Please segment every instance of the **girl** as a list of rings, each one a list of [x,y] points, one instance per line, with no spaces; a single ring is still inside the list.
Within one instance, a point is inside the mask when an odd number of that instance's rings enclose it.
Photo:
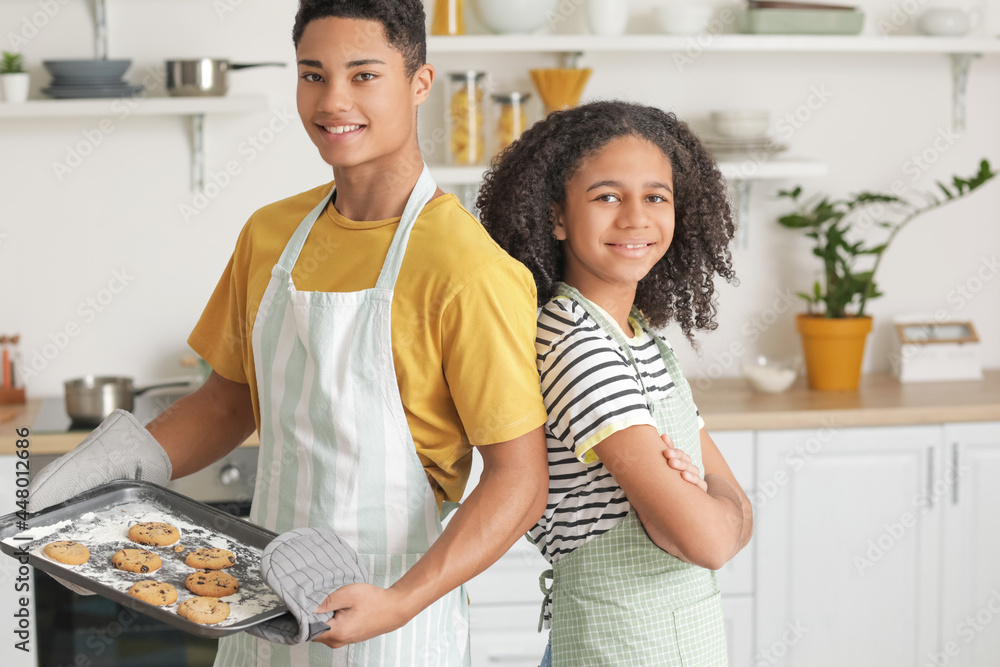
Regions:
[[[752,528],[751,505],[706,431],[671,347],[652,330],[676,321],[693,345],[693,329],[715,329],[714,274],[734,280],[728,248],[734,229],[720,172],[690,129],[673,115],[654,108],[619,102],[598,102],[555,113],[528,130],[496,160],[477,199],[482,221],[499,244],[532,271],[538,288],[537,362],[546,410],[550,483],[547,510],[528,535],[553,566],[542,617],[552,632],[544,663],[560,667],[696,665],[702,667],[727,664],[722,612],[715,573],[748,542]]]

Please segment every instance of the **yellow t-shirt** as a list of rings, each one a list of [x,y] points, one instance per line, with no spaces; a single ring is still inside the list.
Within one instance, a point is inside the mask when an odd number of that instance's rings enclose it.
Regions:
[[[400,271],[391,308],[394,365],[405,414],[419,456],[438,500],[460,501],[471,467],[472,445],[487,445],[514,439],[546,423],[535,359],[536,291],[530,271],[506,254],[452,195],[443,195],[427,203],[414,225]],[[257,210],[243,228],[232,257],[189,340],[191,347],[225,379],[249,384],[259,432],[260,411],[251,340],[254,320],[275,263],[300,222],[332,188],[332,182]],[[330,205],[314,226],[291,274],[299,291],[352,292],[374,287],[400,219],[362,222],[347,220]]]

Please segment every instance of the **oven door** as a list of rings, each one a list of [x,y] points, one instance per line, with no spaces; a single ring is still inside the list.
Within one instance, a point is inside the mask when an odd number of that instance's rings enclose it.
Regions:
[[[96,595],[82,596],[70,591],[41,570],[34,570],[34,586],[36,626],[43,641],[37,642],[38,667],[61,667],[65,665],[85,665],[95,667],[212,667],[216,655],[218,640],[194,636]],[[240,447],[220,461],[195,474],[168,484],[173,490],[241,517],[249,516],[257,461],[258,447]],[[33,469],[39,470],[56,456],[34,455],[32,459]]]

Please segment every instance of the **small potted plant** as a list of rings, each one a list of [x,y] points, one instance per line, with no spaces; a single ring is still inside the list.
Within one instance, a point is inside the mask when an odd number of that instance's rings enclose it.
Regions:
[[[3,98],[6,102],[19,103],[27,100],[29,88],[29,74],[24,71],[22,54],[3,51],[0,61],[0,82],[3,92]]]
[[[859,386],[865,342],[873,323],[865,310],[869,300],[880,296],[875,279],[883,255],[896,236],[917,217],[970,194],[995,176],[988,161],[983,159],[978,173],[967,179],[954,176],[950,185],[938,182],[940,193],[921,193],[918,200],[905,199],[894,194],[863,192],[846,199],[835,199],[818,195],[801,202],[802,187],[777,193],[795,203],[797,210],[778,219],[783,227],[802,231],[813,243],[812,253],[823,262],[823,280],[815,282],[811,291],[797,294],[808,303],[808,313],[797,316],[797,328],[802,337],[809,387],[818,390],[854,390]],[[872,227],[883,229],[888,233],[880,243],[869,244],[861,237]]]

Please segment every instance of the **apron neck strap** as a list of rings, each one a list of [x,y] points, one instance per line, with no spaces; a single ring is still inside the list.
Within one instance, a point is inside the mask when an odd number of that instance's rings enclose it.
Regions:
[[[556,294],[570,299],[579,305],[596,321],[603,331],[617,343],[635,369],[644,394],[646,393],[645,383],[632,351],[632,346],[619,325],[608,317],[605,312],[585,297],[577,289],[562,282],[557,282],[555,288]],[[658,348],[662,357],[668,349],[650,329],[640,311],[633,304],[629,318],[637,322],[641,329],[656,340]]]
[[[377,289],[393,290],[400,270],[407,247],[409,237],[415,223],[426,204],[430,201],[438,188],[425,163],[421,173],[416,183],[405,207],[376,284]]]
[[[277,264],[284,272],[290,275],[296,263],[314,224],[322,214],[335,196],[336,188],[334,187],[323,199],[302,221],[286,245]]]
[[[410,233],[420,213],[433,196],[437,187],[425,163],[422,171],[408,200],[375,287],[390,290],[394,288],[406,249]],[[287,244],[278,262],[278,266],[290,275],[313,226],[335,197],[336,187],[304,218]]]

